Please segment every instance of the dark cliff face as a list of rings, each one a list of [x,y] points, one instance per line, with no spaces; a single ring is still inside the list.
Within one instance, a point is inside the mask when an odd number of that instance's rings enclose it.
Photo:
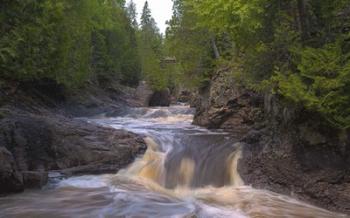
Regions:
[[[244,143],[242,157],[239,162],[238,169],[241,176],[245,183],[258,188],[267,189],[284,194],[291,195],[319,206],[332,210],[350,213],[350,172],[349,168],[350,160],[350,135],[349,131],[338,130],[330,126],[316,114],[307,111],[294,105],[289,104],[277,96],[269,94],[260,95],[238,86],[225,70],[217,74],[212,80],[210,86],[202,90],[196,101],[197,114],[193,123],[211,128],[221,128],[231,132]]]

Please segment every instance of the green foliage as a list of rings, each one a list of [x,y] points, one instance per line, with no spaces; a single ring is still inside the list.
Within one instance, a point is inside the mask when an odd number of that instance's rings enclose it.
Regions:
[[[319,113],[333,125],[340,128],[350,128],[350,35],[350,5],[348,0],[327,0],[323,1],[311,0],[294,0],[290,1],[272,0],[254,0],[250,1],[238,0],[219,0],[215,1],[205,0],[200,1],[192,0],[175,0],[182,10],[174,10],[174,15],[169,24],[167,39],[170,49],[184,67],[185,77],[192,78],[189,71],[198,71],[204,80],[211,78],[207,72],[211,65],[204,69],[195,65],[188,68],[187,64],[203,62],[203,57],[207,57],[213,63],[218,63],[217,59],[213,61],[209,44],[209,39],[215,40],[221,54],[221,58],[236,71],[233,75],[242,84],[258,91],[265,91],[270,90],[278,93],[297,104],[302,105],[308,109]],[[192,57],[191,63],[185,62]]]
[[[34,0],[4,0],[1,6],[0,17],[2,25],[0,32],[0,63],[1,77],[18,80],[32,80],[44,78],[51,79],[70,87],[82,85],[87,80],[106,75],[127,80],[128,83],[137,83],[140,71],[137,67],[130,67],[130,65],[139,66],[137,51],[135,33],[122,8],[125,2],[121,1],[77,0],[78,1],[62,0],[53,1],[45,0],[38,1]]]
[[[162,37],[157,26],[155,21],[151,14],[151,11],[148,6],[148,2],[146,0],[143,10],[141,18],[141,25],[140,30],[138,35],[139,53],[141,58],[142,68],[142,72],[145,79],[150,82],[151,85],[154,90],[160,90],[164,89],[168,87],[167,79],[167,75],[165,71],[161,67],[161,61],[163,57],[162,48]]]
[[[278,83],[278,92],[297,103],[300,103],[310,109],[325,115],[325,118],[335,125],[342,128],[350,128],[350,97],[349,93],[350,89],[350,53],[343,54],[340,43],[326,44],[323,48],[313,48],[307,47],[298,52],[301,59],[297,66],[298,70],[298,73],[289,73],[285,75],[279,72],[272,79]]]
[[[138,28],[137,15],[137,11],[136,4],[132,1],[134,0],[130,0],[127,6],[127,15],[129,19],[130,20],[132,25],[135,29]]]
[[[187,86],[189,87],[198,86],[207,81],[210,74],[213,70],[214,62],[213,54],[210,42],[211,42],[211,33],[205,28],[197,26],[199,17],[194,13],[193,14],[192,6],[186,4],[181,0],[174,0],[173,15],[172,19],[168,23],[169,26],[166,31],[165,50],[167,55],[176,57],[177,61],[177,80],[181,86]]]
[[[272,1],[264,0],[254,0],[250,1],[240,0],[219,0],[215,1],[207,0],[200,1],[188,0],[184,2],[191,7],[193,12],[199,17],[197,25],[205,27],[214,32],[229,32],[234,38],[236,43],[240,45],[244,43],[249,43],[251,39],[250,36],[260,30],[263,24],[264,17],[266,14],[266,6]]]

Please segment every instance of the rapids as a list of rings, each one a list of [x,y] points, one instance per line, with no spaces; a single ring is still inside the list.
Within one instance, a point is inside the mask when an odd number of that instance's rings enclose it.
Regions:
[[[27,191],[21,194],[13,195],[0,199],[0,217],[38,218],[43,217],[57,218],[70,217],[130,217],[134,218],[143,217],[209,217],[265,217],[269,218],[286,217],[315,217],[320,218],[347,217],[343,215],[334,213],[307,204],[292,198],[267,191],[255,189],[244,183],[237,172],[237,164],[241,154],[240,149],[241,145],[227,133],[219,130],[213,131],[191,125],[194,111],[186,106],[174,106],[167,108],[141,108],[133,109],[124,117],[107,118],[103,116],[85,120],[118,129],[123,129],[143,135],[148,146],[147,152],[127,168],[118,172],[116,175],[84,176],[61,179],[58,174],[51,173],[52,180],[45,189],[38,191]]]

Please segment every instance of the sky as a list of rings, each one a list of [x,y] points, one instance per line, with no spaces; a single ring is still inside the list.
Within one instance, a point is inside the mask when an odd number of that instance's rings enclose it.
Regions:
[[[165,33],[166,27],[165,21],[166,23],[166,21],[171,19],[172,13],[172,4],[173,6],[172,0],[148,0],[149,6],[151,10],[152,14],[152,15],[157,23],[161,33]],[[134,2],[137,6],[138,17],[140,18],[144,4],[146,0],[133,0]]]

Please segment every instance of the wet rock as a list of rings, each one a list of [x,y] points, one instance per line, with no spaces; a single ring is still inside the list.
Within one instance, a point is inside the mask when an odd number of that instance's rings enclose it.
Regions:
[[[146,81],[140,81],[139,85],[136,90],[136,100],[137,98],[140,103],[140,106],[147,107],[152,96],[153,92],[153,91],[149,85],[148,85]]]
[[[171,103],[171,97],[170,90],[168,89],[161,90],[157,91],[153,91],[151,87],[148,85],[146,81],[141,81],[138,87],[137,86],[135,97],[140,103],[139,107],[140,106],[146,107],[150,106],[154,107],[159,106],[169,106]]]
[[[39,82],[34,82],[17,85],[14,91],[8,92],[0,86],[0,99],[4,99],[0,109],[5,114],[0,121],[0,194],[12,193],[21,191],[25,188],[39,188],[47,182],[47,172],[53,170],[81,169],[79,170],[71,170],[71,175],[78,173],[96,173],[116,172],[121,168],[132,162],[137,155],[145,151],[146,146],[141,137],[125,131],[108,128],[89,123],[81,119],[74,119],[71,115],[84,116],[95,115],[101,113],[108,113],[115,115],[122,113],[136,102],[132,103],[133,97],[132,90],[120,90],[119,86],[110,83],[103,89],[93,84],[88,85],[79,91],[73,91],[68,94],[62,88],[47,81]]]
[[[171,100],[170,90],[168,89],[164,89],[166,90],[156,91],[154,92],[151,97],[149,101],[148,107],[149,106],[153,107],[156,106],[161,106],[165,107],[170,106]]]
[[[11,153],[4,147],[0,144],[0,195],[3,194],[14,192],[18,192],[23,191],[24,188],[22,175],[18,172],[16,168],[14,159]]]
[[[23,180],[25,188],[40,188],[46,185],[48,181],[48,172],[46,171],[25,171],[21,172],[23,176]]]
[[[30,188],[35,188],[40,187],[47,182],[47,170],[65,170],[71,168],[76,168],[80,170],[71,170],[70,174],[83,173],[94,174],[99,173],[116,172],[121,168],[132,162],[137,155],[145,151],[146,147],[142,139],[134,134],[122,131],[90,124],[85,121],[71,119],[58,115],[42,116],[26,115],[18,116],[18,112],[15,116],[4,119],[0,121],[0,143],[1,147],[0,160],[0,175],[2,186],[7,188],[0,189],[1,193],[21,191],[23,187]]]

